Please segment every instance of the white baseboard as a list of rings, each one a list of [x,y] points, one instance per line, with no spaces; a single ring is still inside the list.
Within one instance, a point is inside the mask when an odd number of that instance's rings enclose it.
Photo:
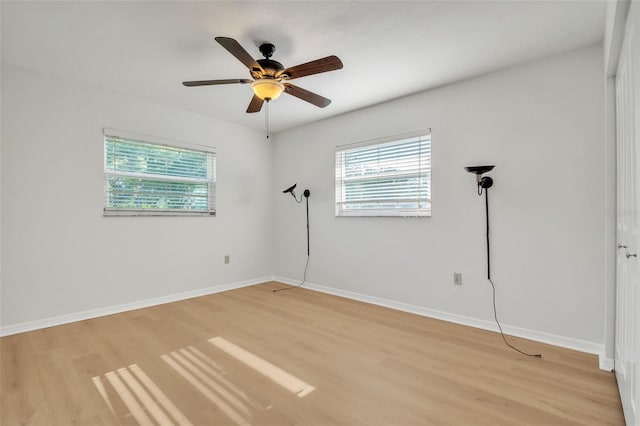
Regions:
[[[0,327],[0,336],[6,336],[40,329],[94,318],[162,304],[208,295],[225,291],[254,285],[272,280],[273,276],[268,276],[260,278],[220,285],[143,300],[112,306],[73,313],[26,322],[8,325],[4,325]]]
[[[383,298],[376,297],[326,286],[306,282],[303,287],[308,289],[390,308],[410,313],[473,327],[496,332],[500,332],[495,322],[431,309]],[[611,371],[613,367],[613,361],[604,357],[604,345],[582,340],[543,332],[502,324],[502,328],[505,334],[579,351],[598,355],[600,368],[607,371]],[[273,280],[292,285],[298,285],[301,281],[277,276]]]
[[[605,353],[600,353],[599,356],[599,365],[600,369],[606,371],[610,372],[614,370],[614,361],[612,358],[608,358],[603,354]]]

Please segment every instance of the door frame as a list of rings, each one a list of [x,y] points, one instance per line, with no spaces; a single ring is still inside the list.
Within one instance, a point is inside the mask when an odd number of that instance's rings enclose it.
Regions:
[[[617,244],[616,226],[617,212],[617,197],[616,182],[617,178],[616,121],[616,106],[615,83],[630,5],[630,0],[607,1],[607,11],[604,42],[604,57],[605,77],[603,82],[605,89],[604,121],[605,125],[604,143],[605,147],[604,165],[605,175],[605,210],[604,214],[605,230],[604,246],[603,250],[604,272],[603,280],[604,284],[604,348],[599,358],[600,362],[600,368],[607,371],[613,371],[615,354],[616,291],[616,266]]]

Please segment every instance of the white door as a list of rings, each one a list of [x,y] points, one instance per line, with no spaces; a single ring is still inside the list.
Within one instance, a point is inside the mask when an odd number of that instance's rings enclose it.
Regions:
[[[617,154],[617,225],[616,312],[615,370],[627,425],[640,425],[640,261],[639,257],[640,245],[640,174],[638,170],[640,163],[640,2],[631,2],[616,80]]]

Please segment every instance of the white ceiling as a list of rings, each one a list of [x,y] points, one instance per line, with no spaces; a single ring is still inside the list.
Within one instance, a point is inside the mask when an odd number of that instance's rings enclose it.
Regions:
[[[264,127],[264,113],[245,114],[252,93],[249,84],[186,88],[181,81],[226,78],[249,78],[248,69],[213,40],[216,35],[236,38],[256,58],[261,57],[257,48],[265,40],[277,45],[274,58],[288,67],[333,54],[342,58],[344,69],[292,81],[297,85],[332,99],[333,103],[323,110],[286,94],[269,105],[271,131],[282,130],[466,78],[602,41],[605,17],[605,1],[477,1],[301,1],[295,2],[251,1],[221,1],[175,2],[159,1],[99,2],[79,1],[59,2],[1,1],[1,61],[38,71],[63,76],[88,84],[256,128]]]

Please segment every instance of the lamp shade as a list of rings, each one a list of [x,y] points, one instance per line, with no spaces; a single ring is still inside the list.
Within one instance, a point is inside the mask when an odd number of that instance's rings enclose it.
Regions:
[[[256,96],[263,100],[270,101],[278,98],[284,89],[284,85],[280,82],[276,80],[272,79],[258,79],[252,83],[252,88]]]

